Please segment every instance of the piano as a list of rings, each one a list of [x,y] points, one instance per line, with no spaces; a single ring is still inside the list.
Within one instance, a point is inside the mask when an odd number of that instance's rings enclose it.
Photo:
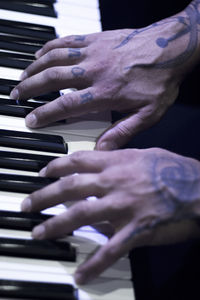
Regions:
[[[123,257],[101,275],[86,286],[77,287],[73,279],[73,274],[77,266],[96,250],[97,248],[107,242],[107,237],[90,226],[85,226],[77,230],[67,237],[58,242],[68,243],[76,250],[75,261],[65,260],[61,258],[38,257],[20,253],[20,249],[24,249],[23,244],[27,245],[32,242],[31,231],[22,226],[17,226],[16,215],[20,215],[20,205],[22,201],[28,194],[30,186],[24,189],[26,180],[28,176],[37,182],[39,161],[44,164],[47,160],[79,150],[93,150],[96,138],[110,125],[110,113],[91,114],[56,123],[42,129],[32,130],[25,126],[24,115],[35,105],[43,104],[44,96],[39,100],[33,99],[29,100],[30,108],[21,102],[8,104],[9,95],[8,91],[16,84],[23,69],[22,65],[9,62],[22,61],[24,57],[32,59],[32,52],[46,40],[50,39],[48,32],[52,36],[64,36],[73,34],[80,35],[101,31],[101,24],[98,0],[63,0],[59,2],[52,0],[20,0],[0,1],[0,90],[0,203],[0,299],[33,299],[27,296],[26,291],[37,292],[34,299],[112,300],[134,300],[134,293],[129,260],[128,256]],[[30,26],[32,31],[37,32],[37,26],[42,27],[43,36],[39,36],[39,41],[30,46],[23,40],[30,38],[29,34]],[[67,203],[42,211],[42,217],[58,214],[64,211],[71,203]],[[58,145],[49,146],[52,136],[54,140],[58,138]],[[4,226],[3,218],[7,218],[9,226]],[[14,188],[10,188],[8,183],[15,181]],[[29,218],[36,219],[29,213],[27,217],[29,226]],[[74,290],[68,295],[66,291],[70,288]],[[17,46],[24,43],[27,47],[22,48]],[[12,291],[7,294],[3,294],[2,290]],[[23,178],[20,187],[18,178]],[[23,33],[24,28],[28,28],[28,32]],[[69,89],[60,93],[68,93]],[[13,175],[21,176],[13,179]],[[48,98],[56,95],[50,94]],[[52,247],[57,246],[52,242]],[[8,176],[8,182],[4,181]]]

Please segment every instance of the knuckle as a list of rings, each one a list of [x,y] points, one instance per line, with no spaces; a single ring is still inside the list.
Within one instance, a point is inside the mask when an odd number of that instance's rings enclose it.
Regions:
[[[81,160],[83,159],[85,151],[79,151],[72,153],[70,156],[70,162],[74,165],[79,165]]]
[[[70,108],[73,107],[73,99],[70,95],[66,100],[66,97],[64,96],[62,96],[59,98],[58,105],[60,107],[61,111],[62,111],[67,114],[68,113],[69,113]]]
[[[89,212],[88,208],[86,204],[86,202],[80,202],[76,204],[72,207],[73,214],[78,218],[78,217],[80,218],[81,216],[82,221],[87,220],[88,220]]]
[[[133,134],[131,128],[130,129],[127,125],[126,127],[126,124],[121,123],[121,124],[119,123],[117,128],[117,132],[116,132],[119,137],[123,137],[126,136],[131,137]]]
[[[59,105],[61,110],[65,112],[67,114],[71,113],[74,108],[76,108],[77,104],[76,105],[76,101],[77,103],[75,95],[71,96],[73,95],[64,95],[59,98],[58,105]]]
[[[54,50],[50,50],[45,56],[45,58],[47,63],[52,61],[56,61],[57,60],[59,56],[58,51],[57,49],[52,49]]]
[[[58,182],[58,188],[64,193],[70,190],[75,190],[78,184],[79,179],[76,177],[80,177],[79,176],[75,176],[71,175],[73,176],[68,176],[60,179]]]
[[[51,50],[52,41],[48,41],[42,48],[43,53],[44,52],[48,52],[49,50],[50,48]]]
[[[56,81],[57,82],[59,82],[61,80],[62,76],[62,75],[59,69],[55,67],[51,67],[53,68],[48,68],[48,69],[44,71],[44,76],[47,82],[48,82],[52,83]]]

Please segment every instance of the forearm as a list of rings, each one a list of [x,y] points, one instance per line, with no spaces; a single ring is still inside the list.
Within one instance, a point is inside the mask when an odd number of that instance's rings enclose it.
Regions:
[[[180,43],[182,49],[180,54],[175,57],[175,63],[179,66],[183,65],[183,67],[187,72],[192,70],[194,66],[198,64],[200,59],[200,26],[199,22],[200,16],[200,0],[193,0],[185,9],[176,16],[179,23],[184,25],[181,31],[177,33],[174,37],[175,42],[177,41],[178,48]]]

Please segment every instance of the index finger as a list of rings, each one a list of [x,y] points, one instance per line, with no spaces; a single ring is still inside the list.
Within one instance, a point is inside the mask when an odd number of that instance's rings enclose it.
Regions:
[[[88,46],[93,38],[92,37],[93,35],[89,34],[91,35],[72,35],[60,38],[55,39],[48,42],[39,50],[35,53],[36,58],[38,58],[42,56],[51,50],[58,48],[66,48],[70,47],[77,48],[81,47],[80,48]]]
[[[28,115],[26,117],[25,121],[27,126],[33,128],[37,128],[45,126],[53,122],[74,116],[78,116],[87,113],[91,110],[95,110],[96,102],[95,92],[93,88],[89,88],[79,91],[73,92],[63,95],[55,100],[37,108]]]
[[[82,200],[72,206],[65,212],[59,215],[53,217],[44,222],[33,229],[32,236],[36,239],[51,239],[58,238],[62,237],[75,230],[82,226],[89,225],[106,220],[108,216],[109,209],[105,209],[105,205],[103,205],[102,201],[98,200],[94,202],[93,201],[89,202],[89,201]]]

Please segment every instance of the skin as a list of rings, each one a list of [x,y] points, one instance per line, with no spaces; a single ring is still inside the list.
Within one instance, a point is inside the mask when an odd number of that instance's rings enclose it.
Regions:
[[[200,0],[195,0],[182,12],[174,16],[138,30],[128,29],[111,31],[83,36],[73,36],[57,39],[46,44],[36,55],[37,60],[24,71],[22,81],[11,93],[11,97],[17,99],[25,99],[52,91],[67,88],[76,88],[77,90],[37,109],[25,119],[27,126],[35,128],[45,126],[53,121],[83,114],[91,111],[114,110],[127,113],[127,117],[112,125],[97,141],[96,150],[111,150],[119,148],[140,131],[156,123],[175,100],[178,94],[180,85],[183,79],[199,61],[199,20]],[[63,214],[52,218],[33,230],[33,237],[37,239],[58,238],[82,226],[106,221],[112,229],[113,235],[107,244],[78,268],[75,277],[77,284],[84,284],[101,273],[129,250],[140,246],[173,243],[199,236],[199,227],[196,220],[199,216],[200,188],[200,163],[195,160],[177,155],[161,149],[133,150],[128,149],[109,152],[105,151],[78,152],[51,162],[39,175],[62,178],[53,184],[30,195],[22,204],[22,211],[39,211],[67,200],[79,201]],[[92,195],[99,199],[94,202],[85,201],[85,198]],[[78,176],[72,175],[79,172]]]
[[[200,163],[193,159],[184,157],[159,148],[154,148],[143,150],[132,149],[109,151],[87,151],[77,152],[50,162],[45,169],[41,170],[40,175],[42,176],[63,178],[50,185],[33,193],[22,202],[22,211],[39,211],[66,201],[77,201],[66,212],[54,217],[34,228],[32,234],[35,239],[53,239],[62,237],[81,226],[94,224],[106,221],[112,229],[113,233],[107,244],[103,246],[76,270],[75,278],[78,284],[84,284],[96,277],[123,255],[132,249],[141,246],[175,243],[199,236],[199,227],[195,220],[199,217],[200,210],[199,206],[200,200]],[[93,202],[84,200],[94,194],[98,199]],[[80,173],[73,177],[74,172]]]
[[[27,68],[22,75],[22,82],[11,92],[11,97],[15,99],[26,99],[52,91],[68,88],[75,88],[76,91],[60,97],[52,102],[36,109],[26,117],[26,126],[34,128],[43,127],[51,122],[87,113],[92,111],[111,110],[127,113],[127,116],[108,128],[97,141],[96,150],[111,150],[119,148],[131,139],[134,135],[157,122],[175,100],[178,94],[180,85],[183,79],[199,60],[199,20],[200,0],[194,0],[185,10],[176,15],[153,24],[147,27],[135,30],[129,29],[110,31],[81,36],[69,36],[48,42],[36,55],[36,61]]]

